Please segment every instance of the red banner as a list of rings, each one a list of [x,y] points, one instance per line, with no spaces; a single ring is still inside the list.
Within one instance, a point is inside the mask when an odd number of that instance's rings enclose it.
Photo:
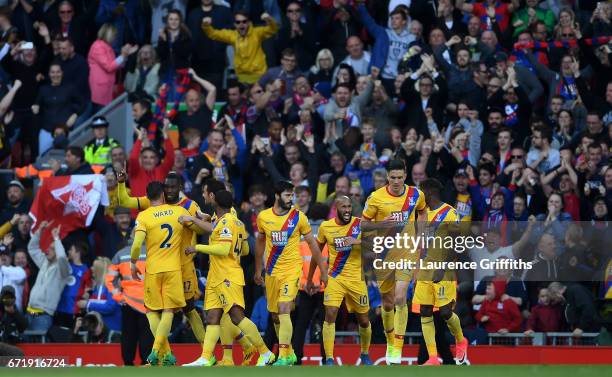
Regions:
[[[468,358],[473,365],[482,364],[612,364],[612,347],[526,346],[511,347],[503,346],[473,346],[468,349]],[[80,366],[114,366],[123,365],[119,344],[21,344],[20,347],[28,357],[41,356],[50,358],[57,357],[65,357],[71,365]],[[357,344],[335,346],[336,362],[340,365],[358,365],[360,348]],[[172,347],[179,364],[187,363],[194,360],[200,355],[201,349],[199,345],[191,344],[173,344]],[[321,365],[320,345],[305,345],[303,365]],[[405,346],[402,364],[411,365],[416,365],[418,346]],[[371,357],[374,363],[384,365],[385,345],[372,345],[370,352]],[[242,355],[239,346],[234,346],[234,361],[238,363]],[[217,357],[221,357],[221,350],[218,346]]]
[[[109,204],[106,182],[103,175],[80,175],[49,177],[44,180],[42,186],[38,191],[31,208],[30,215],[34,221],[32,232],[36,232],[44,222],[49,223],[49,227],[45,228],[41,234],[40,243],[41,249],[46,252],[53,240],[51,230],[60,224],[60,240],[75,229],[88,227],[92,221],[99,204],[105,205]]]

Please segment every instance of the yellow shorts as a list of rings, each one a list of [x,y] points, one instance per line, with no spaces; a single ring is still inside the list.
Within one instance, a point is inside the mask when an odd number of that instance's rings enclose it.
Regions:
[[[418,255],[405,250],[397,250],[393,249],[384,257],[384,262],[395,262],[397,266],[394,268],[375,269],[375,274],[379,288],[379,291],[383,294],[390,292],[393,290],[397,281],[409,282],[413,279],[415,270],[407,268],[408,263],[405,263],[401,266],[404,268],[400,268],[399,263],[407,261],[418,261]]]
[[[205,299],[204,306],[205,310],[218,309],[222,309],[225,314],[234,306],[239,306],[244,309],[245,307],[243,286],[226,280],[222,283],[214,287],[207,285],[205,291]]]
[[[282,302],[290,302],[294,301],[297,295],[299,287],[299,283],[302,271],[299,269],[294,274],[272,275],[265,275],[265,285],[268,311],[272,313],[278,313],[278,304]]]
[[[199,298],[200,294],[198,287],[198,281],[197,276],[195,271],[195,267],[193,262],[188,262],[190,263],[183,264],[181,269],[184,297],[186,301],[191,299],[195,299]]]
[[[330,277],[324,292],[324,305],[332,307],[340,307],[343,299],[345,299],[346,305],[349,313],[367,313],[369,310],[369,304],[367,288],[365,282],[362,280],[353,281],[341,280]]]
[[[437,283],[431,281],[421,280],[417,280],[414,293],[413,302],[414,303],[422,305],[432,305],[436,307],[441,307],[454,302],[456,299],[457,283],[453,280],[443,280]]]
[[[181,271],[168,271],[170,272],[150,273],[145,273],[144,284],[144,303],[146,308],[153,311],[168,309],[182,308],[186,305],[183,292],[183,287],[181,275]]]

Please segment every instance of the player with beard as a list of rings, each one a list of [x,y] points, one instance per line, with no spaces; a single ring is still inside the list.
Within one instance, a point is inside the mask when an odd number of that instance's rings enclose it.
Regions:
[[[325,320],[323,324],[323,340],[325,352],[326,365],[334,365],[334,359],[333,352],[335,336],[335,324],[338,311],[344,299],[348,310],[356,313],[359,329],[361,352],[360,356],[362,365],[372,365],[369,355],[369,349],[371,338],[371,327],[368,314],[369,308],[368,293],[363,274],[361,252],[361,219],[352,215],[352,208],[351,199],[346,196],[338,196],[335,200],[336,216],[323,222],[320,226],[317,236],[318,247],[322,250],[326,243],[329,248],[329,279],[325,289],[324,301],[325,311]],[[309,291],[313,288],[312,278],[317,265],[312,258],[308,278],[307,286]]]
[[[256,241],[255,273],[254,278],[256,284],[260,285],[264,283],[262,260],[265,251],[265,275],[267,306],[272,318],[279,341],[279,357],[274,365],[283,366],[296,364],[297,358],[291,347],[293,328],[290,316],[298,290],[299,281],[302,274],[302,259],[299,249],[299,243],[302,235],[310,248],[313,258],[321,271],[321,282],[327,285],[327,269],[322,259],[320,250],[314,238],[306,215],[300,211],[292,207],[294,188],[290,182],[282,181],[275,185],[275,202],[272,208],[262,211],[257,218],[257,225],[259,232]]]
[[[195,298],[199,296],[198,285],[198,281],[193,260],[193,255],[187,255],[181,252],[181,273],[183,284],[183,288],[186,305],[182,309],[189,322],[191,327],[198,342],[203,346],[205,331],[204,326],[201,318],[194,304]],[[165,203],[170,205],[184,207],[189,214],[195,217],[200,210],[196,202],[186,197],[181,197],[181,193],[183,189],[183,182],[181,177],[175,172],[170,172],[166,177],[164,183],[164,195]],[[129,197],[125,186],[126,174],[125,168],[117,174],[118,186],[118,193],[119,205],[123,207],[144,210],[151,206],[150,200],[146,197]],[[197,226],[192,228],[184,228],[182,236],[182,242],[185,247],[195,244],[197,234],[202,234],[203,230]],[[169,351],[169,345],[165,341],[160,352],[161,359]]]
[[[228,315],[234,325],[242,329],[248,338],[255,344],[260,355],[257,365],[262,366],[270,364],[275,360],[274,354],[266,346],[254,323],[244,316],[245,305],[243,289],[245,283],[243,270],[240,264],[240,256],[249,253],[248,235],[243,223],[234,215],[229,212],[232,206],[232,194],[225,190],[219,190],[214,193],[215,201],[214,206],[218,219],[213,224],[213,229],[207,245],[201,245],[189,246],[185,251],[188,255],[197,252],[205,253],[210,255],[210,267],[207,278],[205,299],[208,327],[206,332],[203,352],[201,358],[186,366],[212,366],[215,362],[213,352],[221,331],[220,324],[222,315]]]
[[[223,350],[223,358],[215,365],[229,366],[233,366],[233,345],[234,339],[238,340],[243,350],[243,356],[242,365],[250,365],[251,360],[257,351],[256,347],[253,346],[248,338],[244,336],[241,330],[232,322],[228,313],[223,313],[220,320],[220,337]],[[216,193],[222,191],[226,190],[224,183],[214,178],[209,178],[202,184],[202,194],[205,204],[214,208],[215,204]],[[206,214],[202,214],[185,219],[185,221],[192,221],[207,234],[212,234],[218,215],[215,210],[212,216]],[[235,209],[230,206],[230,214],[237,217]],[[199,359],[194,362],[196,366],[204,360]]]

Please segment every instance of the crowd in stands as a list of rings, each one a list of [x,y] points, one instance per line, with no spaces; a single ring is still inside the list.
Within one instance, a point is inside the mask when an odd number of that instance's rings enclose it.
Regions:
[[[296,186],[296,205],[307,215],[313,228],[335,214],[333,197],[344,194],[351,198],[355,215],[359,217],[368,195],[386,184],[386,163],[396,157],[406,162],[409,186],[433,177],[444,183],[443,200],[457,209],[467,232],[485,235],[483,246],[462,255],[471,260],[517,258],[535,262],[530,271],[476,269],[473,274],[459,274],[458,311],[466,337],[480,342],[487,333],[601,332],[611,325],[598,312],[599,299],[612,298],[611,240],[612,180],[612,82],[611,3],[588,0],[527,0],[468,2],[461,0],[9,0],[0,2],[0,164],[5,170],[29,166],[51,149],[65,150],[65,161],[49,161],[49,175],[105,174],[111,205],[100,208],[91,227],[61,239],[55,223],[53,245],[42,251],[28,212],[40,180],[17,175],[3,181],[4,200],[0,215],[0,342],[24,341],[23,330],[46,331],[53,340],[82,340],[79,330],[88,332],[87,341],[106,341],[124,329],[121,342],[152,342],[139,314],[145,311],[123,265],[136,212],[117,205],[117,173],[127,167],[130,195],[145,196],[145,186],[175,170],[184,180],[184,193],[210,213],[202,198],[202,183],[211,176],[225,183],[235,196],[235,207],[254,241],[257,214],[272,204],[271,183],[286,179]],[[130,151],[108,135],[109,120],[96,116],[91,123],[91,143],[71,146],[70,133],[123,92],[128,92],[133,116],[134,144]],[[323,294],[299,294],[297,315],[309,313],[296,322],[297,342],[319,342]],[[254,259],[244,257],[246,312],[264,333],[273,338],[262,289],[253,283]],[[369,281],[374,342],[384,342],[376,281]],[[184,320],[178,316],[172,341],[190,341]],[[356,321],[343,310],[335,329],[356,330]],[[205,277],[208,259],[198,256],[196,266]],[[408,331],[420,331],[416,314],[410,317]],[[124,360],[134,360],[135,347],[124,352]],[[140,333],[125,335],[125,328],[140,329]],[[303,246],[304,261],[310,250]]]

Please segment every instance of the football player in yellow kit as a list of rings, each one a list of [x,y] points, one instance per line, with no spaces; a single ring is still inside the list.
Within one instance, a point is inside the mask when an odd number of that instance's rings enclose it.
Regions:
[[[459,317],[453,311],[457,289],[455,272],[447,269],[429,269],[425,268],[419,270],[416,277],[416,283],[413,301],[420,306],[422,331],[429,357],[425,365],[440,365],[437,353],[433,315],[433,308],[438,306],[440,315],[446,322],[451,333],[455,337],[456,347],[455,362],[460,365],[467,362],[467,351],[468,343],[462,332]],[[428,243],[421,256],[425,267],[431,262],[443,262],[454,261],[456,257],[454,250],[448,250],[443,247],[442,242],[446,243],[446,239],[460,234],[459,218],[456,209],[440,200],[442,184],[434,179],[426,179],[420,186],[425,195],[428,208],[428,218],[426,230],[427,237],[435,237],[433,243]]]
[[[324,294],[325,320],[323,324],[323,340],[326,360],[325,365],[335,365],[333,352],[335,337],[335,325],[337,313],[344,299],[349,312],[355,312],[358,319],[361,350],[360,357],[362,365],[372,365],[369,355],[369,349],[371,338],[371,327],[368,314],[369,310],[368,293],[363,274],[361,248],[361,219],[352,216],[352,203],[349,197],[341,195],[335,198],[336,216],[320,225],[317,236],[317,241],[321,250],[327,243],[330,257],[328,282]],[[312,279],[316,265],[312,259],[308,276],[307,288],[312,289],[313,285]]]
[[[200,294],[198,287],[198,282],[193,261],[193,256],[188,256],[181,252],[181,273],[186,304],[183,311],[190,324],[196,338],[201,345],[203,345],[205,329],[202,320],[194,304],[195,300]],[[180,194],[183,188],[183,180],[176,172],[170,172],[166,177],[164,183],[164,195],[166,204],[180,206],[187,210],[189,215],[196,216],[200,209],[196,202],[186,197],[181,197]],[[147,197],[130,197],[127,192],[125,185],[126,174],[124,169],[117,174],[118,184],[118,193],[119,205],[128,208],[144,210],[150,207],[151,203]],[[195,243],[197,234],[203,234],[203,230],[196,226],[193,230],[188,229],[184,232],[183,236],[184,248]],[[166,350],[165,344],[158,356],[163,357],[163,354]]]
[[[184,307],[185,303],[181,273],[181,255],[183,251],[183,231],[189,224],[182,224],[178,217],[189,214],[183,207],[165,204],[164,199],[164,185],[158,181],[152,181],[147,187],[147,194],[151,207],[139,214],[136,220],[134,241],[131,250],[131,269],[133,280],[140,280],[139,272],[136,263],[139,258],[142,245],[146,240],[146,248],[147,260],[144,278],[144,301],[150,326],[155,339],[152,351],[147,360],[152,365],[158,365],[161,349],[166,343],[171,328],[174,312]],[[161,360],[164,365],[173,365],[177,362],[172,353],[168,351]]]
[[[420,221],[425,221],[427,214],[424,195],[418,188],[404,184],[407,175],[404,161],[396,159],[389,162],[387,166],[388,178],[388,184],[372,193],[367,200],[362,215],[362,232],[376,231],[377,236],[392,237],[399,235],[414,237],[417,233],[415,218],[417,214]],[[401,364],[401,359],[405,332],[408,320],[407,291],[414,272],[408,269],[391,271],[385,270],[376,270],[383,304],[382,311],[382,320],[387,339],[386,364]],[[396,262],[406,260],[414,262],[418,261],[418,251],[395,247],[387,250],[383,256],[386,261]]]
[[[300,211],[292,207],[294,188],[290,182],[282,181],[275,185],[275,202],[273,207],[259,213],[257,220],[257,225],[259,232],[256,241],[255,274],[255,282],[259,285],[263,284],[263,258],[265,250],[265,279],[268,310],[271,314],[279,342],[279,357],[275,364],[280,366],[296,364],[297,358],[291,347],[293,327],[290,316],[298,290],[299,281],[302,274],[302,259],[299,249],[300,239],[302,235],[309,246],[315,260],[321,271],[321,282],[327,284],[327,269],[322,259],[320,250],[314,238],[306,215]]]
[[[260,355],[257,365],[262,366],[270,364],[274,361],[275,356],[266,346],[254,323],[244,316],[244,310],[245,306],[243,288],[245,283],[243,270],[240,264],[240,256],[248,254],[248,234],[242,222],[229,211],[232,207],[232,195],[228,190],[215,191],[215,211],[217,218],[213,223],[213,228],[208,245],[189,246],[186,250],[187,255],[202,252],[210,255],[210,267],[207,279],[205,297],[205,308],[207,312],[208,327],[205,337],[203,353],[199,359],[185,366],[211,366],[215,364],[214,349],[220,335],[220,319],[224,313],[229,315],[233,324],[239,327],[256,347]]]

